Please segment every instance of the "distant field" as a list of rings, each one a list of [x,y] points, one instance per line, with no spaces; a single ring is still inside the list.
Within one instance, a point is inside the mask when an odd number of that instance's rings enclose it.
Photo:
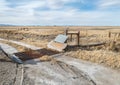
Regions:
[[[7,29],[5,28],[10,29],[12,28],[13,29],[29,28],[32,29],[65,29],[69,27],[71,29],[120,29],[120,26],[0,26],[0,29],[5,29],[3,28]]]

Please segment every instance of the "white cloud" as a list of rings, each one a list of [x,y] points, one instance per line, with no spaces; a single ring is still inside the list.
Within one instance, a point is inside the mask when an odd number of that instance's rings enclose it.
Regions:
[[[0,23],[18,24],[31,24],[50,25],[64,25],[68,24],[79,25],[119,25],[120,20],[118,19],[120,16],[120,12],[114,12],[104,11],[97,9],[99,10],[89,11],[81,11],[76,8],[72,7],[66,6],[66,3],[79,2],[84,3],[87,1],[81,0],[33,0],[35,1],[31,0],[28,1],[22,0],[23,2],[20,3],[14,7],[10,7],[8,6],[12,3],[8,2],[4,1],[6,0],[1,0],[0,3]],[[112,1],[113,0],[100,0],[100,1],[98,4],[96,1],[96,5],[97,3],[100,9],[101,8],[105,9],[110,7],[114,5],[118,5],[119,4],[118,2],[120,1],[116,0]],[[45,9],[43,8],[48,8],[48,10],[42,10],[40,9]],[[38,9],[40,10],[35,10]]]
[[[6,5],[9,5],[9,3],[4,0],[0,0],[0,12],[1,12],[11,9]]]
[[[100,0],[98,4],[99,8],[101,9],[105,9],[116,8],[120,7],[120,0]]]
[[[33,1],[26,3],[22,5],[15,7],[17,8],[28,9],[32,9],[40,7],[44,7],[45,6],[45,2],[43,1]]]
[[[47,7],[51,9],[59,9],[63,7],[64,5],[63,1],[59,0],[47,0],[46,3],[47,3]]]

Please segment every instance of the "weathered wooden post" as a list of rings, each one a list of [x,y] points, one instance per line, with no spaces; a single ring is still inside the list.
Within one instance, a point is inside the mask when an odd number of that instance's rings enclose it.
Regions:
[[[68,30],[69,28],[66,28],[64,32],[65,34],[66,36],[68,32]]]
[[[108,37],[111,38],[111,32],[109,30]]]
[[[65,35],[70,35],[70,41],[71,39],[71,42],[73,37],[71,36],[76,35],[76,42],[79,47],[80,37],[80,31],[74,31],[76,30],[72,31],[68,30],[70,28],[66,28],[64,32]],[[67,42],[67,41],[66,40],[66,42]]]
[[[79,45],[80,37],[79,39],[80,35],[80,30],[77,35],[77,43],[78,47]]]

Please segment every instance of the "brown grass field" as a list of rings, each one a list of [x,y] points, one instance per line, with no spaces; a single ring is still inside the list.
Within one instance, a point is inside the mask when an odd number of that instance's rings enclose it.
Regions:
[[[80,32],[80,46],[76,46],[76,36],[72,36],[74,37],[72,41],[68,40],[68,46],[64,54],[68,56],[73,57],[84,60],[89,61],[100,64],[116,69],[120,69],[120,27],[104,26],[106,27],[94,26],[95,27],[87,26],[71,26],[70,25],[69,30],[79,30]],[[0,38],[2,38],[10,40],[14,40],[26,43],[39,47],[47,48],[47,44],[52,40],[59,34],[64,34],[64,32],[67,27],[63,26],[18,26],[10,27],[5,26],[7,27],[0,27]],[[9,44],[15,47],[20,51],[24,51],[25,48],[20,46],[18,46],[14,44],[6,42],[3,42]],[[105,42],[105,44],[104,45],[94,46],[95,45],[89,46],[89,44],[99,43],[101,42]],[[110,35],[111,33],[111,37]],[[2,42],[1,40],[0,42]]]

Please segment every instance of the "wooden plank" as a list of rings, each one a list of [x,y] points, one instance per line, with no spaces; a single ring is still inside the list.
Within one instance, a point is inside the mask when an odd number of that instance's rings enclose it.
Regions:
[[[67,46],[67,44],[65,43],[61,43],[53,41],[49,42],[51,43],[48,43],[47,47],[51,49],[56,50],[60,52],[62,52]]]
[[[67,34],[78,34],[80,32],[78,31],[68,31]]]

